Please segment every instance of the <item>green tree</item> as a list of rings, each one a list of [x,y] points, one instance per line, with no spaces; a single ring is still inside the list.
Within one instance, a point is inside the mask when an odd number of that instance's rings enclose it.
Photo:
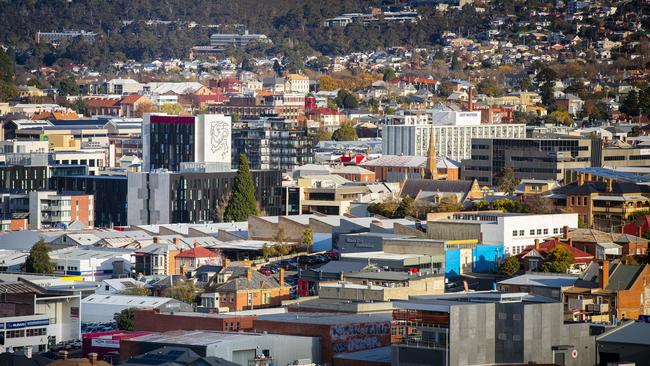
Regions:
[[[535,89],[534,85],[530,79],[530,78],[526,76],[520,81],[519,86],[520,90],[525,91],[530,91]]]
[[[479,93],[487,95],[493,97],[497,97],[503,95],[503,89],[499,86],[495,80],[489,79],[484,79],[478,83],[477,88]]]
[[[408,196],[404,198],[403,198],[399,204],[393,215],[394,218],[402,218],[406,217],[410,209],[410,208],[414,201],[414,199]]]
[[[437,207],[436,208],[438,212],[456,212],[460,211],[464,208],[462,203],[460,203],[456,195],[450,195],[441,198]]]
[[[332,136],[332,140],[337,141],[354,141],[358,140],[358,136],[355,129],[349,124],[345,124],[338,129],[333,132]]]
[[[390,68],[385,68],[383,72],[383,80],[385,81],[389,81],[393,80],[397,78],[397,76],[394,69]]]
[[[561,273],[566,273],[574,261],[573,255],[565,248],[562,246],[558,246],[550,251],[546,257],[542,269],[544,272]]]
[[[335,100],[336,104],[341,108],[345,108],[349,109],[358,108],[359,103],[356,97],[350,92],[344,89],[338,90],[337,96]]]
[[[116,323],[119,330],[132,331],[134,330],[134,316],[135,308],[127,308],[118,313],[114,313],[114,319]]]
[[[80,88],[75,79],[73,75],[71,75],[64,77],[54,80],[53,86],[58,89],[58,94],[64,96],[75,96],[80,94]]]
[[[573,118],[567,111],[563,110],[556,110],[551,113],[550,118],[553,123],[560,125],[569,126],[573,125],[574,120],[573,119]]]
[[[548,107],[552,107],[555,103],[554,88],[554,83],[553,81],[549,81],[542,84],[540,88],[540,93],[542,101],[542,104]]]
[[[314,136],[315,140],[314,144],[316,144],[321,141],[327,141],[332,139],[332,134],[329,130],[325,129],[327,128],[319,127]]]
[[[620,106],[620,111],[630,116],[639,116],[640,109],[639,106],[639,94],[635,89],[630,90]]]
[[[224,221],[247,221],[248,217],[257,214],[257,202],[255,196],[255,191],[252,174],[250,171],[248,160],[245,154],[241,154],[239,158],[239,167],[234,184],[234,190],[226,208],[224,215]]]
[[[178,115],[183,112],[183,108],[180,104],[176,103],[165,103],[160,107],[160,111],[169,115]]]
[[[26,259],[24,266],[24,271],[30,273],[39,273],[50,274],[54,272],[55,268],[54,263],[50,260],[49,253],[50,247],[43,241],[45,240],[41,239],[32,246],[29,256]]]
[[[0,102],[5,102],[10,100],[18,96],[18,91],[16,86],[12,83],[8,82],[0,81]]]
[[[193,282],[189,281],[186,281],[181,283],[167,288],[163,291],[163,295],[189,304],[195,303],[199,294],[200,290],[195,286]]]
[[[520,263],[517,257],[511,256],[504,260],[499,268],[498,273],[504,275],[511,277],[512,276],[518,272],[519,272],[520,268]]]
[[[500,191],[504,192],[509,195],[514,193],[519,183],[519,179],[516,178],[514,171],[512,167],[507,166],[503,169],[495,176],[496,182],[496,186]]]
[[[305,246],[309,249],[313,244],[313,233],[312,229],[308,228],[303,231],[301,241],[303,246]]]

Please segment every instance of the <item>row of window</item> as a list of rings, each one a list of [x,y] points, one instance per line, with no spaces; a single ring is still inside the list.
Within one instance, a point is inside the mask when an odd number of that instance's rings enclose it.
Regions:
[[[30,329],[10,330],[6,331],[5,338],[20,338],[25,337],[42,336],[47,335],[47,329],[45,328],[32,328],[34,329]]]
[[[539,235],[549,235],[549,231],[548,227],[543,229],[531,229],[529,230],[529,234],[530,236]],[[521,236],[519,237],[525,236],[525,230],[513,230],[512,235],[514,237]],[[553,228],[553,234],[558,234],[561,232],[562,228]]]

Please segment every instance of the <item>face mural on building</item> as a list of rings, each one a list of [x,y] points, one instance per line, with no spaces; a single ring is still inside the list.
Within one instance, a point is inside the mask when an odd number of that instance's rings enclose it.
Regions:
[[[223,160],[230,159],[230,124],[226,121],[212,121],[210,124],[210,146],[211,152]]]

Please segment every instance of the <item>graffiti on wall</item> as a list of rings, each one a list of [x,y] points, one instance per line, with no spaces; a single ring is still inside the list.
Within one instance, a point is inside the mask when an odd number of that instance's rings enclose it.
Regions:
[[[352,352],[382,347],[388,345],[390,341],[390,322],[380,322],[376,323],[354,324],[343,324],[331,327],[330,334],[332,340],[334,353]]]

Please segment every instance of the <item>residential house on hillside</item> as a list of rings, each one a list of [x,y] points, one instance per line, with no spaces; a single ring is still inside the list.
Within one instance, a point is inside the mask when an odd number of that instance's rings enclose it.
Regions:
[[[176,261],[177,273],[183,274],[189,271],[193,271],[204,265],[221,265],[223,261],[223,256],[219,253],[202,247],[195,243],[192,249],[186,250],[181,249],[175,257]]]
[[[573,246],[593,255],[599,260],[617,258],[622,256],[637,255],[646,255],[648,252],[648,240],[644,238],[628,234],[614,233],[605,232],[593,229],[574,229],[563,234],[563,238]]]

